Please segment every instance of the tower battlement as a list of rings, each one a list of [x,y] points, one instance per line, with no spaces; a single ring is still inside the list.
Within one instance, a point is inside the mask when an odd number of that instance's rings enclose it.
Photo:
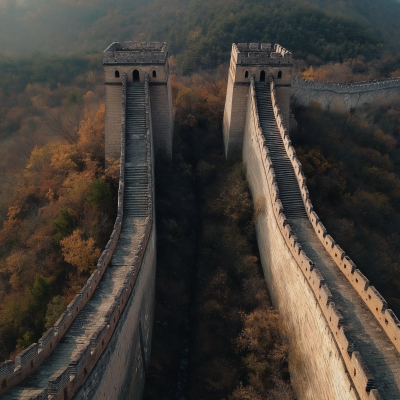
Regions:
[[[103,65],[128,64],[165,64],[168,56],[167,42],[130,42],[113,42],[103,53]]]
[[[259,65],[282,64],[292,64],[292,53],[278,44],[274,45],[273,50],[270,43],[249,43],[251,44],[243,43],[239,43],[237,44],[233,44],[232,49],[232,57],[236,58],[236,63],[243,65],[254,65],[261,64]]]
[[[172,153],[173,117],[172,98],[169,78],[168,47],[166,42],[141,42],[130,41],[126,42],[114,42],[103,51],[103,62],[106,93],[105,138],[105,156],[118,159],[121,151],[121,118],[122,106],[121,102],[122,90],[122,82],[125,76],[128,85],[148,82],[151,107],[151,116],[154,144],[156,152],[163,151],[171,157]]]

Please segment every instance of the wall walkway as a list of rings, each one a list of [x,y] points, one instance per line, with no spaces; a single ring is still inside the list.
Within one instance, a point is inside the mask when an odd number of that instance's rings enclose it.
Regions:
[[[154,299],[155,255],[155,228],[153,224],[153,165],[150,104],[148,90],[148,82],[127,86],[125,78],[122,100],[122,138],[121,167],[118,202],[118,214],[110,241],[99,260],[98,266],[85,286],[58,321],[42,338],[40,342],[31,346],[18,357],[15,370],[11,361],[0,365],[0,375],[6,387],[16,385],[1,395],[4,400],[25,399],[68,399],[73,397],[81,399],[124,399],[130,393],[130,398],[140,399],[143,386],[146,363],[149,358]],[[117,359],[110,370],[110,359]]]
[[[340,248],[326,232],[312,208],[301,167],[286,131],[282,124],[272,82],[270,87],[252,82],[248,99],[243,159],[247,164],[248,181],[255,201],[264,203],[265,211],[258,219],[256,226],[262,265],[273,301],[287,323],[293,342],[297,344],[300,361],[298,368],[294,367],[295,374],[293,381],[301,399],[400,399],[400,356],[398,352],[399,328],[397,319],[390,310],[386,310],[384,301],[373,287],[369,286],[366,280]]]

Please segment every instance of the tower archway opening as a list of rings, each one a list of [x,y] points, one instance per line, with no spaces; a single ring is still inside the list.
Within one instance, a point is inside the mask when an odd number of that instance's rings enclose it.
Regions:
[[[140,80],[139,73],[139,71],[138,70],[134,70],[133,73],[133,79],[134,83],[136,80],[136,82]]]
[[[248,71],[245,71],[245,78],[248,78]]]
[[[277,77],[277,79],[282,79],[282,71],[279,71]]]
[[[265,71],[261,71],[260,76],[260,82],[265,82]]]
[[[119,78],[120,77],[120,73],[117,69],[115,72],[115,78]]]
[[[155,78],[157,75],[156,71],[154,70],[153,69],[152,76],[153,77]]]

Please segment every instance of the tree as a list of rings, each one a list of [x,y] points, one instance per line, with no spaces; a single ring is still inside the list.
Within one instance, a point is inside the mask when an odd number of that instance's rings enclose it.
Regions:
[[[112,198],[111,190],[106,182],[100,178],[99,178],[92,181],[89,185],[89,189],[86,194],[87,201],[89,205],[99,208],[101,210],[108,210],[111,204]]]
[[[47,307],[46,318],[46,329],[50,328],[56,323],[58,319],[61,315],[66,309],[67,308],[67,304],[65,298],[62,296],[56,296],[52,298]]]
[[[59,217],[52,221],[52,226],[56,229],[57,233],[52,237],[57,243],[73,232],[75,225],[75,217],[68,208],[64,208],[59,211]]]
[[[96,248],[94,239],[90,237],[87,241],[82,238],[83,233],[80,229],[76,229],[71,235],[60,241],[60,243],[65,261],[71,264],[77,268],[79,273],[91,272],[95,267],[98,259],[101,253],[100,249]]]

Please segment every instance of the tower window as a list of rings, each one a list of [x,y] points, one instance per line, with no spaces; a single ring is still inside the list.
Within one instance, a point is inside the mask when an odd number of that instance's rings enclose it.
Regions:
[[[137,81],[141,80],[139,78],[139,72],[138,70],[134,70],[133,73],[133,81]]]
[[[152,76],[155,78],[157,76],[156,73],[155,69],[154,71],[153,69]]]
[[[248,78],[248,71],[246,71],[245,74],[245,78]]]
[[[117,69],[115,72],[115,78],[119,78],[120,77],[120,73]]]
[[[260,76],[260,82],[265,82],[265,71],[261,71]]]
[[[277,79],[281,79],[282,77],[282,71],[279,71],[277,77]]]

